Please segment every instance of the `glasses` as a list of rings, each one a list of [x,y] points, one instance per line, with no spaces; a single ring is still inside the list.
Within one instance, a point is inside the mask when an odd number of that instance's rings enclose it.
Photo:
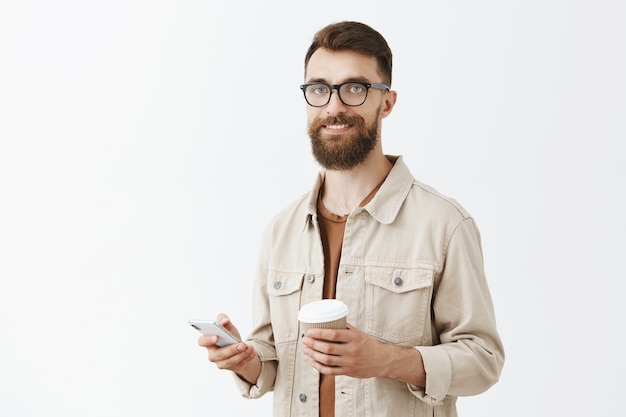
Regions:
[[[308,104],[313,107],[322,107],[329,103],[333,90],[337,90],[338,96],[342,103],[348,106],[354,107],[362,105],[367,99],[369,89],[372,88],[384,90],[388,90],[391,88],[385,84],[356,82],[348,82],[334,85],[321,82],[314,82],[301,85],[300,87]]]

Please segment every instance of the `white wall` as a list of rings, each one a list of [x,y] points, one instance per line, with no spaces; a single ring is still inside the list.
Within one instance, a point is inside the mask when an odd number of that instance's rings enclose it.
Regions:
[[[383,124],[385,151],[404,155],[415,176],[460,201],[475,217],[483,235],[487,271],[508,356],[501,381],[484,395],[458,400],[461,416],[617,416],[626,366],[620,343],[625,313],[619,284],[624,278],[624,152],[626,103],[625,6],[621,1],[370,1],[266,2],[158,1],[34,1],[0,2],[0,416],[214,416],[217,400],[229,402],[233,415],[271,416],[271,396],[255,401],[242,400],[228,376],[209,363],[186,320],[228,312],[244,333],[250,326],[250,286],[260,233],[270,216],[309,188],[317,168],[310,155],[301,92],[304,53],[314,32],[329,22],[347,19],[364,21],[384,33],[394,51],[394,88],[400,93],[395,111]]]

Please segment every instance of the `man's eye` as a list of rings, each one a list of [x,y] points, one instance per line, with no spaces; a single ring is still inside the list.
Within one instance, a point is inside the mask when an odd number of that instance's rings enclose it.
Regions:
[[[312,92],[317,95],[322,95],[327,93],[328,92],[328,88],[325,86],[314,86],[316,87],[312,87]]]

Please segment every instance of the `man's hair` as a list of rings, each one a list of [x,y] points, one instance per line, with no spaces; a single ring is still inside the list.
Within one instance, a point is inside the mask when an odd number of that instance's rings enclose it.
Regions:
[[[392,53],[384,37],[378,32],[369,26],[359,22],[346,21],[332,24],[323,28],[316,33],[305,57],[305,72],[309,61],[314,52],[321,47],[333,51],[338,51],[347,50],[375,57],[378,63],[378,70],[383,78],[383,82],[391,86],[392,72]]]

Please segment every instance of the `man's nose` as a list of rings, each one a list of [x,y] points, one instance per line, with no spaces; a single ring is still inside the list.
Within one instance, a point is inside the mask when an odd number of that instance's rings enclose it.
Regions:
[[[340,114],[345,113],[347,106],[340,100],[338,89],[332,89],[330,99],[326,106],[325,110],[327,114]]]

